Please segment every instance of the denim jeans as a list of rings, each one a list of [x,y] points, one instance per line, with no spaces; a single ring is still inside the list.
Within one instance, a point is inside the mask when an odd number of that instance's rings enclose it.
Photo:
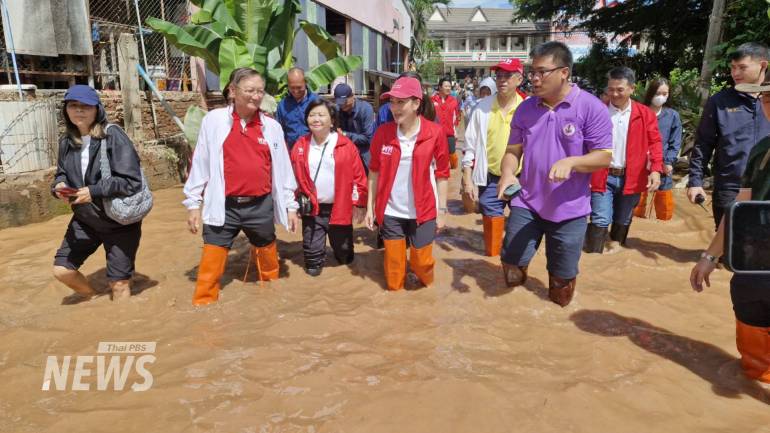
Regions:
[[[609,227],[611,223],[623,225],[630,225],[632,218],[634,209],[639,202],[641,194],[636,194],[624,195],[623,190],[625,182],[625,176],[614,176],[610,174],[607,179],[606,187],[606,191],[602,193],[591,192],[591,224],[601,227]]]
[[[478,186],[479,196],[479,204],[482,215],[495,217],[500,216],[504,216],[504,209],[508,206],[509,202],[498,199],[498,188],[497,188],[500,177],[492,174],[488,172],[487,179],[487,186]]]
[[[533,211],[515,206],[511,206],[501,253],[501,261],[506,264],[518,266],[528,266],[540,245],[541,241],[545,237],[545,251],[548,273],[559,278],[568,279],[576,278],[578,271],[578,265],[586,231],[587,222],[585,216],[556,223],[541,218]]]

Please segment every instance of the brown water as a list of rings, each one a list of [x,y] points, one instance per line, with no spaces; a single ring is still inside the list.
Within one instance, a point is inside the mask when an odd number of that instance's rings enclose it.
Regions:
[[[329,267],[315,280],[303,274],[300,237],[280,230],[281,280],[262,286],[241,281],[246,265],[246,240],[241,236],[230,255],[221,302],[208,308],[196,309],[189,305],[203,241],[186,232],[181,188],[156,192],[156,207],[144,224],[135,295],[125,303],[112,303],[107,296],[79,305],[59,305],[68,290],[50,276],[51,261],[70,217],[63,216],[44,223],[0,231],[0,432],[475,432],[770,432],[770,391],[742,378],[739,372],[726,270],[715,272],[712,287],[697,295],[687,285],[690,268],[712,233],[711,217],[678,194],[675,219],[667,223],[635,219],[627,249],[613,255],[583,255],[576,299],[565,309],[547,301],[543,248],[534,259],[526,288],[505,289],[497,260],[484,257],[479,215],[459,215],[459,200],[452,201],[449,229],[436,243],[436,283],[432,288],[391,293],[382,290],[381,252],[372,249],[373,235],[360,228],[356,262],[349,267]],[[71,391],[71,377],[65,390],[41,391],[47,356],[95,355],[100,341],[156,341],[155,362],[146,366],[154,385],[145,392],[131,392],[129,384],[143,380],[133,369],[123,391],[97,391],[94,377],[84,379],[91,391]],[[96,285],[104,285],[104,257],[100,249],[82,268]],[[453,178],[451,197],[457,198],[457,180]]]

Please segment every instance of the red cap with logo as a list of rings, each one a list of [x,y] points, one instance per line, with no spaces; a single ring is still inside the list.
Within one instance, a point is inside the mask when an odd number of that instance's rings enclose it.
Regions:
[[[517,72],[523,74],[524,68],[520,60],[514,58],[510,58],[501,61],[496,65],[490,68],[491,71],[500,70],[511,72]]]
[[[414,97],[422,100],[423,96],[422,88],[419,81],[415,78],[409,77],[401,77],[395,81],[390,91],[387,92],[381,95],[381,99],[393,97],[402,99]]]

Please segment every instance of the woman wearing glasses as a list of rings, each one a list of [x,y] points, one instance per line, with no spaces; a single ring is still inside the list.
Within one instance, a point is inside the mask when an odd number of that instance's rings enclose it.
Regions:
[[[204,245],[193,301],[193,305],[204,305],[218,301],[221,277],[224,271],[228,253],[236,236],[242,229],[252,245],[250,253],[255,259],[260,281],[277,280],[279,270],[274,222],[280,223],[293,233],[298,226],[297,203],[294,197],[296,185],[282,129],[277,122],[261,113],[259,109],[264,93],[265,80],[258,72],[250,68],[240,68],[233,71],[223,94],[229,103],[227,107],[213,110],[206,115],[202,122],[189,176],[184,188],[186,199],[184,203],[188,210],[188,228],[195,235],[202,226]]]
[[[354,259],[352,219],[359,223],[363,221],[367,197],[366,174],[356,146],[349,138],[335,132],[338,124],[336,105],[320,98],[309,103],[305,113],[305,121],[311,133],[299,139],[292,148],[291,159],[299,187],[300,208],[302,216],[304,263],[306,273],[312,276],[320,276],[326,260],[326,242],[327,234],[336,259],[341,264],[350,264]]]

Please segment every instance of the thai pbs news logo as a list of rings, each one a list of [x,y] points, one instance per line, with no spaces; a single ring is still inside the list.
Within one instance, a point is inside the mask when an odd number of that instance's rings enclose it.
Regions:
[[[153,383],[153,377],[147,367],[157,359],[154,355],[156,342],[99,342],[96,355],[58,356],[51,355],[47,357],[42,386],[42,390],[47,391],[51,389],[62,391],[70,390],[77,391],[86,391],[94,389],[100,391],[111,389],[117,391],[122,391],[128,383],[131,390],[137,392],[149,390]]]

